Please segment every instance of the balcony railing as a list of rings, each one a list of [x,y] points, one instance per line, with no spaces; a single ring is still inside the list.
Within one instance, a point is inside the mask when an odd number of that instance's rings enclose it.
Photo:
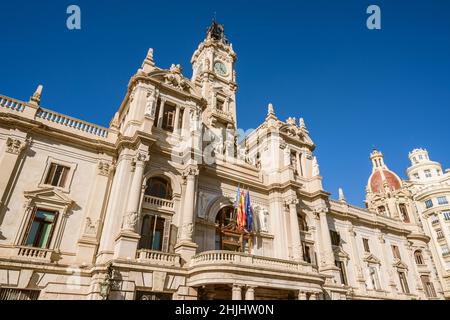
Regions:
[[[108,129],[97,125],[93,124],[71,117],[49,110],[41,108],[37,113],[36,118],[40,119],[53,124],[53,125],[67,128],[90,135],[92,135],[103,138],[107,138],[108,134]]]
[[[137,251],[137,259],[139,262],[143,262],[151,264],[166,266],[171,266],[180,267],[180,256],[176,254],[167,253],[145,249],[141,249]]]
[[[247,266],[263,268],[264,269],[271,269],[282,270],[291,272],[312,273],[316,272],[316,268],[312,265],[305,262],[299,262],[279,259],[275,258],[249,255],[243,253],[227,251],[210,251],[198,254],[191,259],[190,266],[192,267],[206,265],[223,264],[227,264],[247,267]]]
[[[21,257],[22,258],[37,259],[39,260],[50,261],[52,250],[39,248],[30,247],[24,246],[20,246],[19,248],[18,246],[17,256]]]
[[[8,97],[2,96],[0,96],[0,108],[4,108],[13,111],[21,112],[25,110],[26,106],[26,104],[25,103],[18,100],[13,99]]]
[[[153,207],[162,208],[170,210],[173,210],[174,206],[174,204],[172,200],[169,200],[155,197],[151,196],[144,196],[144,206],[148,206]]]

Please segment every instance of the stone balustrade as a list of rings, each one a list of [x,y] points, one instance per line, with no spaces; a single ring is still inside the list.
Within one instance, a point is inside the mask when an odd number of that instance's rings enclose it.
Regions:
[[[180,267],[180,256],[176,254],[173,254],[145,249],[141,249],[137,251],[137,261],[141,262],[158,265]]]
[[[249,266],[259,268],[305,273],[313,273],[317,271],[314,266],[305,262],[299,262],[274,258],[251,255],[237,252],[225,251],[209,251],[207,252],[203,252],[194,256],[190,263],[191,267],[206,265],[225,264],[245,266]]]
[[[161,208],[169,210],[173,210],[174,206],[174,204],[172,200],[169,200],[155,197],[151,196],[144,196],[143,203],[144,201],[144,207],[152,207]]]
[[[108,134],[108,129],[100,126],[96,125],[71,117],[46,109],[40,108],[36,114],[36,118],[41,120],[52,125],[57,128],[58,127],[68,128],[76,131],[95,136],[103,138],[107,138]]]
[[[47,249],[37,248],[25,246],[19,246],[17,249],[17,256],[23,258],[32,259],[36,259],[41,260],[50,261],[52,250]]]
[[[26,106],[26,104],[25,103],[18,100],[13,99],[5,96],[0,95],[0,110],[4,109],[17,112],[22,112],[25,110]]]

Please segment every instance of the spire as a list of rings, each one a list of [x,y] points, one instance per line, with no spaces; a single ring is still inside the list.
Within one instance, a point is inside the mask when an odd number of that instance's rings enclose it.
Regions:
[[[306,127],[304,119],[301,117],[299,119],[299,127],[302,129],[306,129]]]
[[[43,86],[39,84],[35,92],[31,98],[30,99],[29,103],[39,106],[40,105],[41,97],[43,89]]]
[[[342,202],[346,202],[346,200],[343,189],[341,188],[340,187],[338,191],[339,193],[339,201]]]
[[[268,106],[268,112],[266,117],[266,121],[270,119],[272,119],[276,120],[278,118],[275,115],[275,113],[274,108],[272,103],[269,103]]]
[[[142,72],[147,73],[153,70],[155,66],[153,59],[153,50],[154,49],[150,48],[140,70],[140,71],[144,71]]]

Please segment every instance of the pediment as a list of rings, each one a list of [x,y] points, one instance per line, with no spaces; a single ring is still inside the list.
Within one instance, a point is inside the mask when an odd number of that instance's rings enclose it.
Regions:
[[[46,188],[29,191],[24,192],[24,197],[28,199],[35,202],[42,202],[53,203],[66,206],[71,206],[75,202],[62,192],[56,188],[50,187],[51,188]]]
[[[408,267],[404,262],[403,262],[399,259],[395,259],[394,264],[393,262],[393,267],[400,269],[406,269],[407,271]]]
[[[300,128],[295,125],[291,124],[282,124],[280,128],[280,134],[284,135],[292,139],[299,140],[299,141],[309,145],[313,145],[314,144],[308,133],[305,129]]]
[[[363,259],[365,262],[375,264],[380,264],[380,260],[375,256],[371,253],[366,253]]]
[[[172,66],[170,70],[158,69],[149,73],[148,77],[157,81],[169,87],[177,90],[187,94],[193,95],[200,99],[201,95],[197,90],[194,85],[190,80],[191,79],[186,78],[182,75],[181,70],[176,66]]]
[[[340,247],[335,247],[333,250],[333,251],[335,255],[336,256],[342,259],[349,259],[350,256],[349,255],[346,251],[344,251],[342,247],[338,246]]]

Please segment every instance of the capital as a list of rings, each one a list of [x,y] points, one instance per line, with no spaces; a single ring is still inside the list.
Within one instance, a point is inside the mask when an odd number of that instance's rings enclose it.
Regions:
[[[11,138],[9,137],[6,142],[6,152],[13,154],[18,155],[25,149],[28,144],[28,141],[22,141],[18,139]]]

